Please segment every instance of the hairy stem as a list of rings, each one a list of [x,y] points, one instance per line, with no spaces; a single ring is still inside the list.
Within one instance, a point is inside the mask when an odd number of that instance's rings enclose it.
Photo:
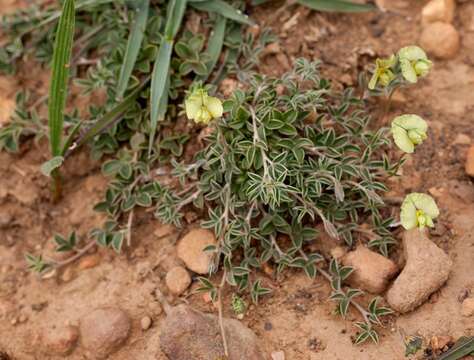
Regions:
[[[95,239],[86,244],[82,249],[77,250],[76,254],[65,260],[61,261],[54,262],[53,267],[57,269],[65,266],[75,261],[84,255],[92,248],[96,245],[96,243]]]
[[[226,282],[226,270],[224,269],[223,275],[219,286],[218,293],[218,311],[219,323],[221,334],[224,350],[225,356],[227,357],[229,356],[228,351],[227,338],[226,340],[225,330],[223,322],[223,311],[222,296],[222,292]]]

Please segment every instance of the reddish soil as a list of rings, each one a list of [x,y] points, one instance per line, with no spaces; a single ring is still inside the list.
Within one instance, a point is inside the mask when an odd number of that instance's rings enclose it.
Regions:
[[[474,335],[474,318],[462,317],[459,295],[466,291],[474,292],[474,183],[463,171],[468,144],[456,144],[458,134],[465,134],[474,142],[474,25],[474,2],[459,2],[454,24],[462,36],[461,50],[454,59],[446,61],[437,60],[429,77],[397,96],[388,118],[401,113],[417,113],[427,119],[431,128],[429,138],[403,168],[403,177],[391,182],[393,197],[401,197],[412,191],[429,192],[436,198],[442,214],[431,238],[448,253],[454,264],[449,281],[423,305],[409,314],[391,317],[382,331],[380,344],[352,345],[351,337],[356,333],[352,323],[359,315],[352,311],[345,321],[333,314],[335,304],[327,299],[331,289],[323,279],[309,280],[304,274],[288,271],[278,280],[258,273],[274,291],[257,306],[251,306],[243,320],[260,338],[268,360],[272,351],[283,350],[288,360],[382,359],[387,360],[405,359],[403,335],[421,335],[427,344],[432,337],[448,335],[454,339]],[[126,345],[110,358],[117,359],[165,359],[159,345],[160,323],[165,315],[153,292],[157,286],[165,293],[164,275],[174,261],[176,240],[187,230],[160,225],[148,212],[138,213],[133,229],[133,248],[120,255],[101,249],[45,279],[27,271],[24,259],[25,252],[53,254],[52,235],[76,229],[83,237],[91,228],[100,226],[104,219],[91,209],[101,197],[108,180],[100,174],[99,164],[92,162],[86,153],[75,154],[65,172],[65,197],[59,204],[49,202],[49,181],[40,174],[39,166],[47,158],[47,145],[30,142],[23,144],[20,155],[0,154],[0,264],[0,349],[20,360],[56,358],[41,352],[40,335],[44,330],[65,324],[77,324],[81,317],[100,305],[116,306],[126,310],[133,322],[132,332]],[[424,1],[390,1],[388,13],[350,15],[314,13],[297,5],[280,11],[279,3],[253,11],[252,16],[262,25],[270,25],[281,40],[280,53],[264,56],[261,72],[280,73],[289,68],[293,59],[301,56],[322,60],[322,71],[340,87],[355,83],[357,73],[376,56],[386,56],[403,46],[417,43],[421,30],[420,11]],[[17,87],[29,86],[41,94],[46,89],[45,71],[39,69],[33,80],[27,72],[20,72],[16,78],[0,76],[0,123],[4,121]],[[195,281],[184,297],[170,300],[175,303],[186,302],[206,312],[217,312],[214,307],[192,291],[198,286]],[[139,320],[146,315],[153,319],[152,328],[143,332]],[[232,318],[230,290],[225,297],[224,315]],[[86,359],[80,345],[68,359]],[[14,0],[0,0],[0,12],[8,11]],[[198,220],[188,226],[198,226]]]

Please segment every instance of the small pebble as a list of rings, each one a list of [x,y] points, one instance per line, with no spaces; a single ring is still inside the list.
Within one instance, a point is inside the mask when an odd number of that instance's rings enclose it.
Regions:
[[[469,317],[474,315],[474,298],[466,298],[462,303],[462,307],[461,314],[465,317]]]
[[[461,133],[457,135],[453,143],[453,144],[458,145],[470,145],[471,143],[471,139],[468,135]]]
[[[78,267],[81,270],[89,269],[94,267],[98,265],[100,262],[101,258],[99,254],[91,254],[93,255],[88,255],[83,257],[79,262]]]
[[[471,145],[471,146],[468,151],[466,160],[465,169],[466,173],[470,176],[474,177],[474,145]]]
[[[271,322],[265,322],[264,326],[264,330],[269,331],[271,331],[273,328],[273,326]]]
[[[141,328],[144,332],[145,331],[149,329],[151,327],[152,323],[152,320],[149,316],[145,316],[140,320]]]
[[[285,360],[285,355],[283,351],[276,351],[271,353],[272,360]]]
[[[171,293],[175,295],[180,295],[188,288],[191,283],[191,278],[187,270],[180,266],[176,266],[169,271],[166,275],[165,282]]]

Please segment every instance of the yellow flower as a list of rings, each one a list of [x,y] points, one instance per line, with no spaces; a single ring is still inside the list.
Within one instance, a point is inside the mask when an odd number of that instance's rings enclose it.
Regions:
[[[429,125],[419,116],[411,114],[397,116],[392,122],[392,135],[397,146],[406,153],[413,153],[416,145],[421,144],[427,137],[426,133]]]
[[[428,74],[432,66],[432,62],[428,58],[426,54],[420,47],[414,46],[409,46],[399,49],[398,56],[403,77],[410,83],[416,83],[419,77],[423,77]]]
[[[405,199],[401,207],[400,219],[403,227],[408,230],[418,227],[422,230],[425,226],[434,227],[433,219],[437,218],[439,215],[439,210],[434,200],[431,196],[421,193],[410,193]]]
[[[223,109],[222,102],[218,98],[214,97],[208,95],[206,90],[202,88],[197,88],[185,101],[185,108],[188,119],[193,120],[197,123],[202,123],[207,124],[213,119],[221,117],[223,113]]]
[[[384,87],[388,85],[395,77],[395,76],[391,69],[396,63],[396,58],[393,54],[390,58],[386,59],[376,59],[376,68],[368,85],[369,89],[371,90],[375,89],[376,85],[380,84]]]

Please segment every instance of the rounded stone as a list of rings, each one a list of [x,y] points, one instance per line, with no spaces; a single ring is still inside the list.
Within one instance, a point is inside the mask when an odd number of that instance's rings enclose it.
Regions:
[[[144,316],[140,321],[141,329],[144,331],[148,330],[151,327],[152,323],[152,319],[148,316]]]
[[[86,350],[93,354],[98,359],[103,359],[115,352],[123,345],[128,338],[131,326],[131,322],[127,314],[119,308],[99,308],[86,315],[80,322],[80,329],[82,344]]]
[[[460,36],[458,32],[451,23],[435,22],[426,26],[423,30],[420,39],[420,45],[430,54],[441,59],[450,59],[456,56],[460,47]]]
[[[448,23],[452,22],[454,17],[456,4],[455,5],[455,0],[431,0],[423,7],[422,12],[422,21],[423,25],[427,25],[431,23],[439,21]]]
[[[188,288],[191,283],[191,278],[187,270],[180,266],[176,266],[171,269],[166,275],[165,282],[171,293],[175,295],[180,295]]]
[[[199,228],[192,230],[179,241],[177,247],[177,255],[185,264],[188,269],[199,274],[207,274],[212,260],[212,254],[203,250],[208,246],[216,244],[214,233],[208,230]]]

